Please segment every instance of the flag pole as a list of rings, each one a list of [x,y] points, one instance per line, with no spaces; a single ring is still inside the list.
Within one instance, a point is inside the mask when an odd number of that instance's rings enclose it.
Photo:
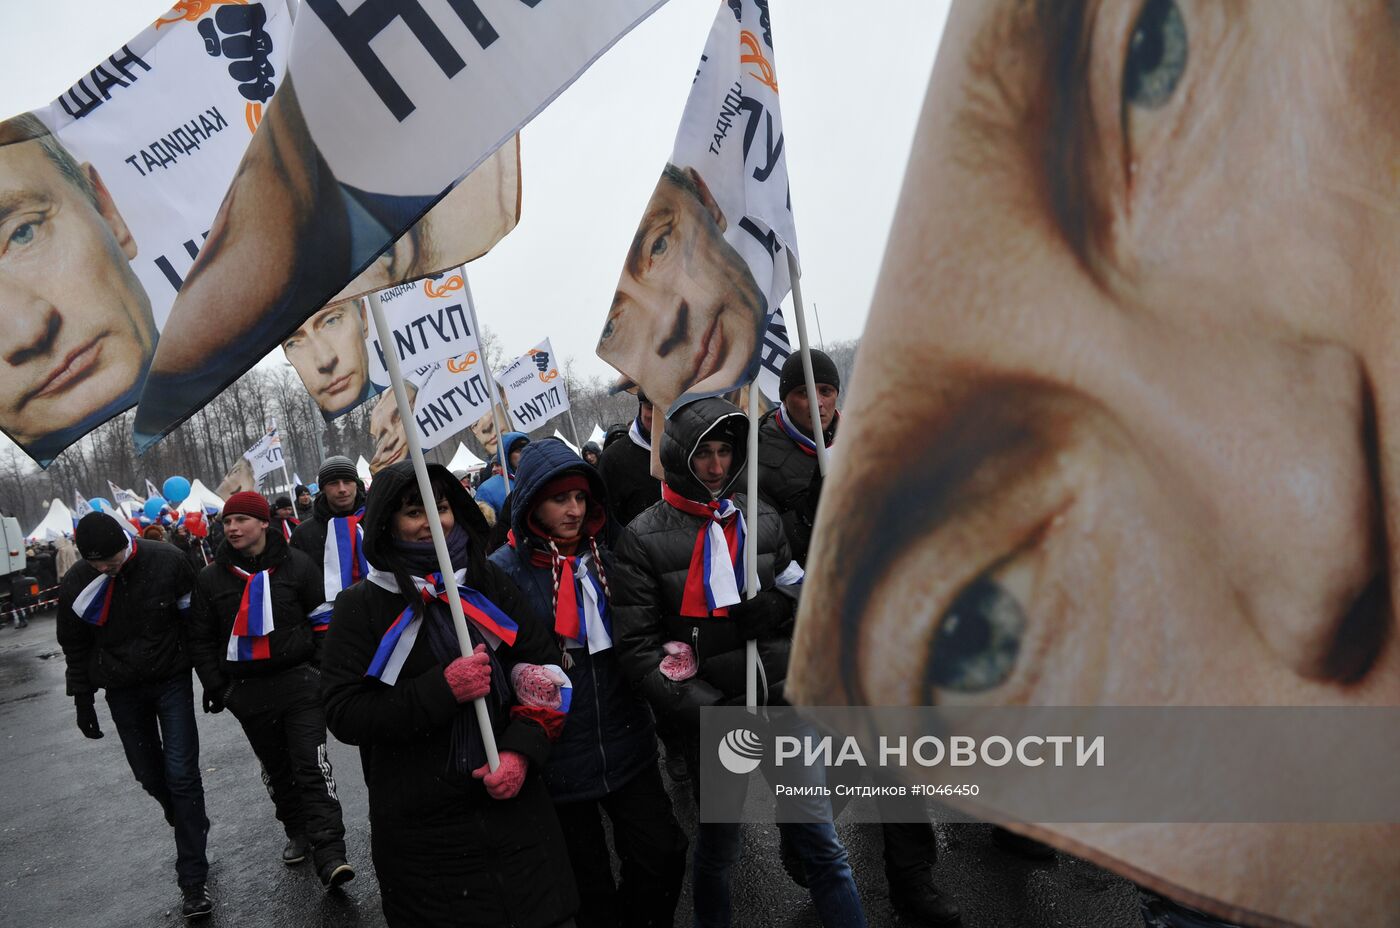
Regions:
[[[387,347],[384,355],[400,417],[408,444],[420,494],[425,502],[424,509],[429,515],[428,523],[460,649],[463,656],[471,655],[473,649],[440,517],[436,506],[429,502],[435,498],[428,473],[421,441],[414,422],[397,352],[393,347],[392,334],[386,321],[378,293],[372,291],[368,298],[376,333],[381,345]],[[476,718],[490,768],[493,772],[499,767],[500,761],[489,712],[485,698],[473,700]]]
[[[820,411],[808,338],[800,282],[800,270],[793,252],[789,247],[787,256],[793,299],[804,377],[811,414],[812,435],[816,446],[818,467],[823,478],[828,474],[828,453],[820,418]]]
[[[583,443],[581,441],[575,420],[571,408],[567,410],[569,421],[573,435],[574,444],[578,447],[580,456],[582,456]]]
[[[758,429],[760,388],[755,380],[749,386],[748,430],[746,460],[746,500],[748,512],[744,516],[746,523],[746,535],[744,549],[745,590],[747,600],[757,596],[759,587],[758,564],[759,519],[758,462],[759,433]],[[756,709],[758,705],[758,641],[750,638],[746,643],[746,707]]]
[[[278,436],[279,448],[282,452],[282,469],[287,488],[288,495],[292,493],[293,487],[287,466],[285,449],[282,447],[280,433]],[[272,417],[272,427],[275,431],[277,427],[276,417]]]
[[[498,450],[497,454],[502,467],[502,474],[505,484],[507,498],[511,492],[510,470],[505,445],[505,433],[497,402],[498,393],[493,373],[486,355],[485,345],[481,344],[481,358],[497,439]],[[477,335],[480,344],[481,330],[477,316],[469,280],[464,266],[462,276],[466,301],[473,328]]]

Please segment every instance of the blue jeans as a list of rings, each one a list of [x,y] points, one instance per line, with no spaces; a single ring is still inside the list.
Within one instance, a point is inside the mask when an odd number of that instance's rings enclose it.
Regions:
[[[803,864],[815,908],[825,928],[860,928],[867,925],[846,852],[831,824],[778,823],[779,830],[792,844]],[[730,874],[742,851],[742,825],[738,823],[699,823],[695,848],[693,873],[694,925],[698,928],[726,928],[731,924]]]
[[[206,840],[209,827],[198,760],[198,732],[194,710],[191,678],[188,670],[168,680],[107,690],[106,700],[132,772],[143,788],[161,805],[167,822],[174,827],[177,856],[177,879],[181,886],[205,882],[207,875]]]

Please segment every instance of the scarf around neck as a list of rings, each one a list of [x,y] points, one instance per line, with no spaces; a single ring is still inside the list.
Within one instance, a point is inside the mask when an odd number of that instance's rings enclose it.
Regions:
[[[680,511],[704,520],[698,530],[684,587],[680,615],[687,617],[728,616],[728,607],[742,601],[745,584],[743,555],[746,538],[746,527],[743,512],[728,498],[702,503],[689,499],[663,483],[662,498],[667,504]]]

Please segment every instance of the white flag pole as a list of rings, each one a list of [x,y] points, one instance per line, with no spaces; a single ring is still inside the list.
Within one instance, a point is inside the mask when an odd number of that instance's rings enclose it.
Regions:
[[[745,587],[747,599],[753,599],[759,592],[758,559],[759,519],[758,462],[759,433],[758,428],[760,390],[756,381],[749,385],[748,433],[746,459],[746,476],[747,510],[745,516],[747,533],[744,546],[746,582]],[[758,707],[758,672],[759,666],[758,643],[755,638],[746,641],[746,705],[750,710]]]
[[[502,419],[496,401],[498,394],[493,373],[486,355],[485,345],[481,344],[481,362],[483,367],[497,439],[498,453],[507,496],[511,493],[511,484],[508,458],[505,445],[505,433]],[[464,292],[473,329],[481,343],[481,329],[478,321],[471,289],[465,267],[462,267],[462,275],[464,286]]]
[[[278,435],[278,445],[282,458],[282,469],[287,487],[287,492],[290,494],[292,490],[292,485],[290,476],[288,472],[286,460],[286,449],[282,445],[280,433]],[[272,417],[271,421],[273,430],[276,431],[277,427],[276,418]]]
[[[580,441],[580,437],[571,407],[567,411],[575,446],[579,448],[579,454],[582,456],[583,443]]]
[[[435,506],[431,501],[435,498],[428,473],[421,441],[413,422],[412,409],[403,378],[397,351],[393,349],[392,334],[386,321],[378,294],[372,292],[368,299],[379,343],[387,348],[384,355],[401,421],[406,425],[404,430],[425,510],[429,513],[429,526],[439,567],[442,574],[449,607],[462,655],[469,656],[473,650],[440,517]],[[496,771],[500,762],[488,708],[483,698],[473,700],[476,718],[491,771]]]
[[[819,400],[817,395],[806,325],[800,282],[800,270],[793,252],[789,247],[787,255],[796,321],[805,382],[811,413],[812,436],[816,445],[818,466],[821,474],[824,478],[828,471],[828,453],[820,418]]]

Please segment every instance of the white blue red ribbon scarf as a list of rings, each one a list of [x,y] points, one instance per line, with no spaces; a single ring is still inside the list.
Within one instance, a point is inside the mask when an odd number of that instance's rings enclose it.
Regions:
[[[633,443],[642,448],[648,451],[652,450],[650,435],[643,435],[640,422],[640,417],[633,419],[628,431],[628,436]]]
[[[393,686],[416,640],[422,624],[422,610],[409,605],[402,611],[383,635],[365,675]],[[517,624],[484,595],[465,584],[466,569],[455,572],[459,596],[465,617],[477,627],[493,650],[502,642],[513,646],[518,632]],[[423,602],[448,601],[441,573],[436,572],[424,578],[413,578]],[[372,579],[377,583],[396,592],[398,587],[392,576],[376,571]]]
[[[230,564],[229,571],[244,580],[245,586],[226,651],[226,659],[233,662],[264,660],[270,658],[270,645],[268,637],[275,627],[271,595],[271,576],[276,568],[252,573]]]
[[[605,590],[599,577],[590,569],[591,557],[586,555],[569,557],[558,556],[559,581],[555,609],[555,632],[568,640],[570,647],[587,648],[590,655],[612,648],[612,617]]]
[[[330,608],[337,594],[370,574],[369,567],[363,551],[363,530],[360,523],[365,512],[362,508],[349,516],[333,518],[327,523],[323,568],[323,583],[326,602],[312,615],[324,613],[325,622],[329,622]]]
[[[783,414],[783,410],[780,406],[774,414],[775,419],[781,430],[807,455],[813,457],[817,456],[817,446],[815,441],[789,422]]]
[[[104,573],[100,573],[75,598],[73,606],[74,613],[85,622],[97,627],[104,627],[108,621],[115,588],[112,582],[113,578]],[[134,538],[129,538],[127,559],[123,562],[123,566],[136,556],[137,548]]]
[[[288,519],[278,519],[280,529],[285,541],[290,541],[294,529],[300,524],[299,520],[288,518]],[[328,527],[328,536],[329,534],[329,525]]]
[[[701,503],[682,496],[663,482],[662,497],[672,507],[705,520],[697,535],[683,593],[680,615],[687,617],[728,616],[728,607],[742,601],[745,584],[743,554],[746,537],[746,524],[742,513],[730,498]]]
[[[558,711],[566,716],[571,711],[572,689],[572,683],[566,672],[559,665],[550,664],[541,666],[556,671],[560,689],[561,704]]]

